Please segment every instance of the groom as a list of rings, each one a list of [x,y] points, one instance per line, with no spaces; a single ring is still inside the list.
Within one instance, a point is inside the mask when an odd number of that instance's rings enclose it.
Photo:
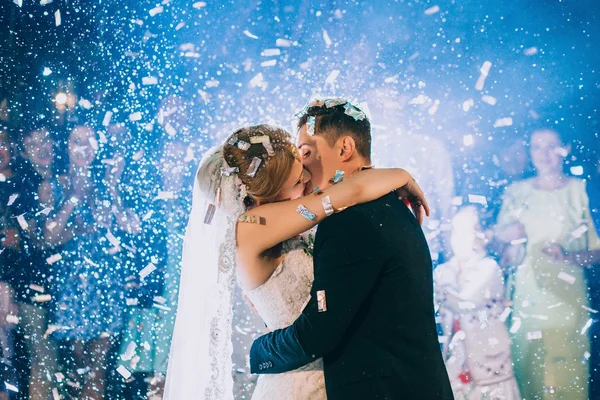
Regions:
[[[250,350],[251,373],[276,374],[296,369],[323,356],[327,396],[329,400],[400,399],[421,400],[454,398],[440,350],[434,316],[432,266],[429,250],[419,223],[404,203],[392,193],[372,202],[355,206],[324,220],[318,227],[314,248],[314,281],[310,299],[302,314],[290,327],[272,332],[257,339]],[[311,104],[299,121],[299,145],[304,166],[312,173],[312,185],[323,189],[332,184],[330,179],[342,170],[347,177],[371,163],[370,154],[371,142],[370,123],[361,110],[347,103],[328,107],[321,102]]]

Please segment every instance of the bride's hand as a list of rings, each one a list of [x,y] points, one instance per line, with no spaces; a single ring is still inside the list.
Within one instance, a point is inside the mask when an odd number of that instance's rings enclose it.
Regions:
[[[409,182],[405,185],[395,191],[399,198],[403,200],[407,206],[410,206],[416,218],[420,225],[423,223],[424,217],[430,215],[430,210],[426,199],[421,189],[414,179],[415,178],[410,177]]]

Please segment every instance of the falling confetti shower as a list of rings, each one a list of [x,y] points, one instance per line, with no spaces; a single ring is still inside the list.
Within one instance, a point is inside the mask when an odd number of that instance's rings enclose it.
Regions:
[[[600,101],[599,3],[592,1],[370,1],[333,2],[295,1],[271,2],[161,0],[157,1],[7,0],[0,5],[0,276],[13,297],[10,304],[0,303],[0,342],[14,339],[13,351],[1,358],[17,360],[0,377],[0,391],[25,399],[32,387],[45,391],[51,399],[71,399],[91,389],[95,368],[108,371],[100,389],[111,400],[138,391],[148,398],[161,398],[177,301],[182,244],[191,203],[194,173],[205,150],[223,141],[235,128],[260,122],[291,128],[294,113],[313,97],[347,97],[370,117],[373,133],[373,163],[379,167],[399,166],[410,171],[427,194],[433,215],[423,224],[435,266],[452,258],[450,215],[460,207],[474,207],[481,213],[483,233],[479,237],[502,267],[507,286],[533,261],[553,259],[544,278],[553,300],[543,306],[529,299],[509,298],[497,314],[475,309],[471,298],[457,303],[462,312],[473,311],[478,329],[490,329],[496,318],[504,323],[510,336],[537,345],[550,337],[537,322],[565,312],[581,313],[581,321],[568,330],[576,342],[597,335],[600,276],[589,263],[579,270],[560,266],[589,259],[569,256],[589,245],[600,214],[600,146],[598,112]],[[537,176],[545,163],[534,158],[533,132],[541,128],[554,129],[561,136],[544,157],[561,163],[565,179],[578,179],[579,201],[537,218],[539,222],[578,219],[549,240],[565,251],[533,256],[537,243],[528,228],[517,231],[499,251],[490,233],[507,214],[513,221],[526,221],[534,211],[550,205],[552,200],[519,203],[507,187]],[[263,333],[263,324],[237,292],[234,308],[234,362],[235,398],[250,398],[257,377],[250,376],[246,358],[253,338]],[[43,372],[27,366],[32,336],[53,361]],[[579,358],[597,366],[598,345],[592,340],[591,349],[582,344]],[[582,289],[591,302],[578,297],[574,307],[569,296]],[[89,345],[78,349],[73,341]],[[257,161],[251,173],[261,170]]]

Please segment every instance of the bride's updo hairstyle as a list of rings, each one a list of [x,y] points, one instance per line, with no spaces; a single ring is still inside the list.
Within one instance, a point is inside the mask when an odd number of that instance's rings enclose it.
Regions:
[[[299,155],[297,149],[291,140],[291,135],[283,129],[265,124],[241,128],[234,132],[226,141],[223,148],[224,159],[231,168],[238,168],[238,176],[247,189],[248,194],[255,202],[268,203],[274,201],[289,177],[295,160],[299,160]],[[267,148],[261,143],[252,143],[252,138],[265,136],[269,138],[272,149],[272,155],[268,154]],[[260,164],[254,175],[250,176],[252,164],[255,158],[261,159]],[[238,146],[240,142],[250,146],[246,149]]]

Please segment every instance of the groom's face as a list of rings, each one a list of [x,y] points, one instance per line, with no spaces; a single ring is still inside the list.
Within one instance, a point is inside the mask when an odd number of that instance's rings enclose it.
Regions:
[[[330,147],[324,138],[318,135],[308,136],[305,124],[299,132],[298,147],[300,151],[303,166],[309,171],[312,177],[310,182],[306,185],[305,194],[310,194],[315,187],[325,189],[330,185],[329,181],[335,174],[337,164],[338,154],[335,147]]]

